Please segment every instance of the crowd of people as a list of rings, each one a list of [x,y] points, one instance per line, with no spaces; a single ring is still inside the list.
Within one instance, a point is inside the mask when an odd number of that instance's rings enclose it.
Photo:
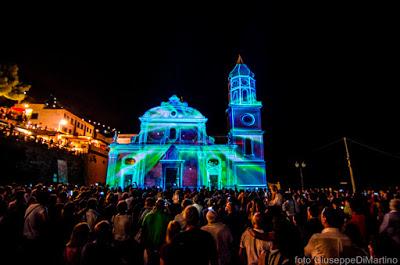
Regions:
[[[400,253],[400,188],[396,187],[378,191],[368,190],[356,193],[328,188],[300,190],[279,190],[273,184],[270,189],[242,190],[231,189],[211,190],[204,188],[195,190],[191,189],[161,190],[157,188],[144,188],[110,189],[101,185],[81,186],[60,184],[46,185],[40,183],[33,185],[10,185],[0,186],[0,248],[2,260],[9,260],[16,264],[64,264],[68,265],[131,264],[149,265],[210,264],[220,265],[293,264],[299,263],[302,257],[310,257],[315,264],[329,263],[326,258],[347,257],[398,257]]]

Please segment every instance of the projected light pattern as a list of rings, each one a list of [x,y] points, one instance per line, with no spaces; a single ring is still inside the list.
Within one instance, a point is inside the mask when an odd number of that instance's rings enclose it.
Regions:
[[[207,135],[206,130],[207,119],[197,110],[188,106],[187,102],[183,102],[175,95],[171,96],[168,102],[162,102],[160,106],[150,109],[139,118],[141,122],[141,129],[139,135],[133,138],[130,144],[119,144],[115,142],[110,145],[109,162],[107,177],[107,184],[112,187],[126,187],[132,185],[141,187],[158,186],[162,188],[172,188],[185,187],[194,188],[198,187],[221,188],[262,188],[266,187],[266,179],[260,110],[263,105],[256,98],[255,82],[254,75],[240,58],[229,76],[230,98],[228,110],[230,130],[228,134],[228,142],[224,144],[216,144],[213,138]]]

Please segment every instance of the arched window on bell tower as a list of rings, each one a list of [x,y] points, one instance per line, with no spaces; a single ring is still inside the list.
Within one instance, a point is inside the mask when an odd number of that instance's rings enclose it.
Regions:
[[[242,91],[242,103],[247,103],[249,98],[248,91],[249,90],[245,89]]]

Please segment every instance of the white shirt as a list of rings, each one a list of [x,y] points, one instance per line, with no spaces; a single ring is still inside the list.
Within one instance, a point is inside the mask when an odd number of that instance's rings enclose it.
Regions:
[[[131,216],[130,216],[126,214],[120,215],[122,214],[117,214],[112,217],[113,229],[113,236],[114,240],[120,241],[124,241],[129,239],[131,235],[132,220]]]
[[[202,227],[201,228],[201,229],[210,233],[213,237],[217,246],[218,262],[219,265],[231,264],[231,249],[233,242],[233,237],[229,228],[224,224],[219,222],[217,223],[210,223]]]
[[[43,205],[36,203],[34,203],[29,206],[25,212],[25,217],[24,225],[23,234],[27,239],[34,240],[40,238],[41,235],[42,237],[41,231],[47,220],[47,210]]]
[[[270,250],[271,243],[269,241],[265,241],[258,239],[256,239],[250,232],[248,228],[242,235],[240,244],[240,248],[244,248],[246,250],[246,254],[248,263],[248,265],[256,265],[258,264],[258,260],[260,256],[262,253]],[[260,233],[264,233],[264,231],[260,229],[253,229],[256,231]]]
[[[344,234],[340,232],[338,228],[324,228],[321,233],[315,233],[310,239],[307,245],[304,250],[306,256],[311,256],[314,260],[316,264],[320,264],[322,262],[318,262],[318,258],[327,258],[340,257],[346,247],[351,247],[351,239]]]

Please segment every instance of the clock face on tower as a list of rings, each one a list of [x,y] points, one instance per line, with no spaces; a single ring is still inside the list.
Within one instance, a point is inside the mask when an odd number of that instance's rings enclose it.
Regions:
[[[246,113],[242,115],[241,118],[242,123],[247,126],[251,126],[254,125],[255,121],[255,118],[253,114],[249,113]]]

